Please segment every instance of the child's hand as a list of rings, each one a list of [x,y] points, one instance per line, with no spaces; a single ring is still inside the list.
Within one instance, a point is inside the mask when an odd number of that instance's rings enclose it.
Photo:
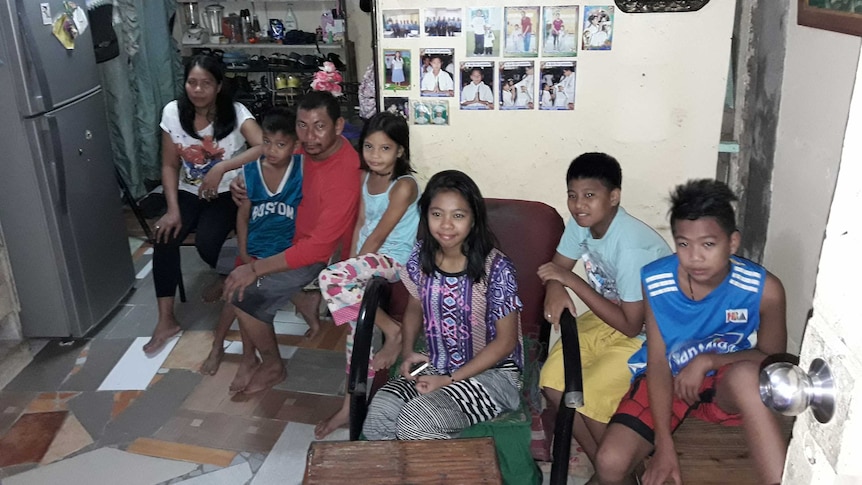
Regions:
[[[230,186],[230,190],[232,198],[236,205],[239,206],[248,198],[247,190],[245,182],[243,176],[237,176],[231,181]]]
[[[699,389],[702,384],[706,373],[712,370],[708,355],[700,354],[693,359],[674,379],[674,394],[689,405],[693,405],[700,400],[699,393]]]
[[[643,485],[662,485],[669,482],[678,485],[682,484],[678,458],[674,446],[668,446],[663,448],[656,448],[654,455],[650,460],[643,475],[642,480]]]
[[[200,186],[198,195],[200,199],[210,200],[218,197],[218,188],[223,176],[222,170],[217,163],[210,169],[204,177]]]
[[[452,382],[452,378],[448,376],[426,375],[416,377],[416,389],[419,394],[427,394],[445,386]]]
[[[245,252],[241,252],[239,256],[240,260],[245,264],[250,264],[254,259],[246,253]]]
[[[418,364],[429,362],[428,356],[420,353],[413,352],[406,356],[405,356],[399,369],[401,375],[408,380],[413,381],[417,379],[417,377],[411,376],[410,373],[413,367]]]
[[[542,265],[538,268],[537,275],[541,278],[543,283],[546,283],[551,280],[557,281],[564,285],[566,285],[565,279],[573,273],[552,262],[549,262]]]

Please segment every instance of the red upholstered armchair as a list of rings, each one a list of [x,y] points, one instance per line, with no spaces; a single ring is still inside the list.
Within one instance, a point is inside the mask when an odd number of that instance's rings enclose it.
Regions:
[[[486,199],[489,224],[499,243],[499,249],[513,260],[517,273],[519,296],[524,305],[521,316],[522,331],[525,340],[539,344],[527,348],[526,360],[532,364],[532,370],[537,371],[546,354],[550,327],[543,315],[544,285],[536,274],[538,267],[552,259],[564,228],[563,221],[555,209],[541,202],[504,199]],[[351,393],[351,440],[359,438],[367,407],[368,386],[366,372],[373,325],[373,319],[379,304],[394,318],[400,321],[407,301],[407,293],[401,283],[390,285],[380,277],[367,286],[357,325],[348,391]],[[567,414],[566,405],[571,406],[579,400],[568,392],[568,404],[561,403],[559,418],[569,423],[567,429],[556,428],[566,438],[556,439],[554,459],[558,474],[564,483],[567,471],[571,430],[572,414]],[[568,342],[563,342],[571,364],[578,368],[570,373],[567,367],[567,377],[580,377],[580,361],[576,332],[566,332]],[[537,377],[525,376],[525,396],[528,402],[538,396]],[[376,389],[383,385],[388,377],[387,373],[379,372],[372,388]],[[540,409],[530,409],[534,416]]]

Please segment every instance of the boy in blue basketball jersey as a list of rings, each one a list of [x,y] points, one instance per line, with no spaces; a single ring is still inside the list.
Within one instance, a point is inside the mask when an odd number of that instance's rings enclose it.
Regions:
[[[243,166],[243,173],[248,195],[238,207],[236,227],[238,252],[236,264],[241,265],[282,252],[293,245],[296,211],[302,198],[302,185],[303,175],[302,156],[294,153],[297,142],[295,115],[283,108],[274,108],[266,113],[262,121],[263,141],[263,155],[257,160]],[[225,302],[214,337],[211,353],[201,367],[201,373],[214,375],[224,354],[223,341],[235,316],[235,310],[231,302]]]
[[[642,480],[643,485],[659,485],[669,481],[681,484],[678,459],[671,434],[688,415],[725,425],[743,425],[751,455],[760,475],[760,484],[780,483],[785,456],[785,449],[776,417],[759,399],[759,370],[761,362],[770,354],[784,353],[786,345],[785,297],[781,281],[758,264],[734,255],[740,244],[732,202],[737,199],[726,185],[717,181],[704,179],[691,181],[676,188],[671,199],[670,221],[677,252],[645,266],[641,273],[645,298],[647,345],[630,358],[630,368],[635,376],[628,394],[624,397],[605,434],[596,459],[597,476],[601,484],[635,483],[631,472],[649,453],[654,452]]]

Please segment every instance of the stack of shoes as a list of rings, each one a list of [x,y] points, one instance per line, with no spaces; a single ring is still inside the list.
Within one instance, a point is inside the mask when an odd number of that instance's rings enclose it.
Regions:
[[[250,59],[247,53],[239,51],[226,51],[223,55],[223,61],[227,69],[232,71],[243,70],[248,70],[250,67]]]

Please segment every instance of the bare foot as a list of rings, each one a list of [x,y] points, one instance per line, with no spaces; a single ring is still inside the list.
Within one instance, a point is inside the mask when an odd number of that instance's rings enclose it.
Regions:
[[[272,359],[271,361],[262,363],[256,369],[247,386],[241,392],[248,395],[266,391],[278,384],[286,379],[287,373],[282,361],[279,359]]]
[[[207,375],[215,375],[220,367],[220,363],[223,358],[225,353],[223,345],[219,345],[213,347],[208,357],[202,364],[200,368],[200,373]]]
[[[172,317],[168,317],[163,320],[160,320],[156,327],[150,340],[142,347],[145,354],[150,355],[158,353],[165,345],[169,340],[181,332],[181,328],[176,320]]]
[[[371,367],[376,371],[383,369],[387,369],[394,364],[401,351],[401,335],[399,331],[394,337],[386,338],[383,346],[374,356],[371,363]]]
[[[320,329],[320,323],[319,310],[322,297],[320,292],[309,292],[301,291],[294,296],[291,300],[296,307],[297,311],[309,325],[309,330],[304,334],[307,339],[315,338]]]
[[[310,327],[304,334],[305,338],[310,340],[312,339],[319,333],[320,329],[320,325],[318,324],[314,325],[314,324],[309,323],[309,327]]]
[[[212,303],[220,300],[223,292],[225,278],[220,275],[212,283],[203,290],[201,298],[203,302]]]
[[[337,429],[349,424],[349,403],[347,406],[343,406],[334,414],[328,418],[318,423],[315,427],[314,431],[315,439],[320,440],[324,438]]]
[[[260,360],[259,362],[256,357],[252,360],[243,359],[242,360],[235,376],[229,387],[229,393],[233,395],[244,391],[249,384],[253,376],[260,365]]]

